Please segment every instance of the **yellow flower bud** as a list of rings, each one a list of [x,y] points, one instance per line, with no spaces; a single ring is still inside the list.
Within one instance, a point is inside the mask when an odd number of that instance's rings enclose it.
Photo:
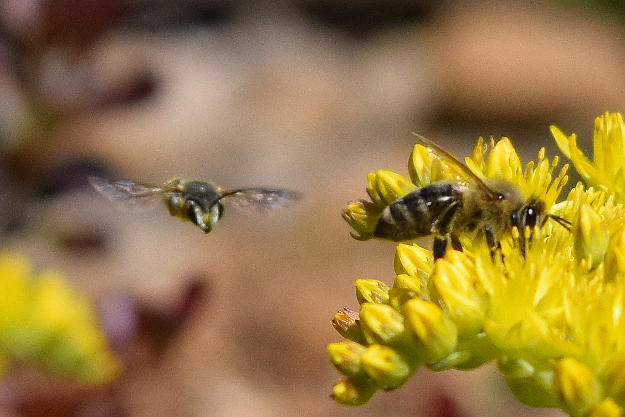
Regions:
[[[366,351],[366,347],[357,343],[351,342],[338,342],[336,343],[330,343],[327,348],[330,358],[332,362],[339,372],[346,376],[350,377],[358,375],[361,371],[361,355]]]
[[[621,113],[606,113],[596,118],[594,125],[593,140],[593,161],[597,167],[598,171],[608,172],[613,177],[617,176],[619,171],[622,171],[623,165],[623,157],[619,157],[625,153],[625,146],[624,125]]]
[[[507,178],[514,179],[522,170],[520,159],[509,139],[503,136],[490,151],[487,157],[486,163],[484,171],[484,175],[502,178]]]
[[[625,276],[625,226],[622,226],[614,232],[611,237],[606,251],[605,260],[605,281],[612,281],[619,277]]]
[[[570,412],[575,415],[582,415],[594,403],[600,400],[601,392],[601,386],[590,369],[584,364],[570,357],[566,357],[553,363],[554,375],[553,383],[556,391]]]
[[[416,186],[399,174],[392,171],[384,170],[377,170],[379,171],[369,173],[367,191],[373,203],[382,206],[387,206],[403,196],[415,190]]]
[[[600,215],[595,212],[588,204],[583,204],[580,208],[573,223],[572,231],[574,240],[576,258],[580,261],[585,260],[588,262],[588,269],[595,269],[603,260],[607,250],[609,239],[608,233]]]
[[[356,406],[364,404],[369,400],[378,389],[376,385],[372,383],[367,383],[369,381],[345,379],[334,385],[332,392],[332,398],[341,404],[349,406]]]
[[[477,291],[475,283],[475,269],[473,264],[466,254],[453,250],[449,250],[445,257],[437,260],[431,283],[433,302],[435,297],[441,300],[451,319],[456,325],[462,335],[473,335],[482,330],[485,314],[485,302]]]
[[[360,318],[360,322],[366,338],[369,343],[374,343],[387,344],[397,342],[405,336],[404,331],[403,316],[391,306],[385,304],[365,303],[361,305]]]
[[[389,287],[381,281],[370,279],[359,279],[355,281],[356,295],[359,304],[367,303],[388,303],[389,297],[388,295]]]
[[[411,293],[413,297],[417,295],[423,294],[426,292],[426,288],[421,280],[413,276],[406,274],[397,275],[394,281],[392,289],[389,290],[389,292],[394,289],[398,289],[405,290],[410,293]]]
[[[426,288],[421,279],[406,274],[402,274],[396,276],[393,286],[389,291],[389,304],[399,311],[401,311],[405,302],[415,297],[428,297]]]
[[[432,177],[431,167],[432,163],[432,155],[426,146],[417,143],[413,148],[412,152],[409,158],[408,166],[409,176],[413,183],[418,187],[422,187],[431,184],[434,180]]]
[[[382,208],[372,203],[360,200],[349,204],[342,214],[343,218],[348,224],[357,234],[351,233],[352,237],[358,240],[364,241],[373,238],[373,233],[378,217],[382,210]]]
[[[621,352],[617,357],[612,360],[605,366],[602,377],[607,394],[612,397],[619,398],[625,398],[625,352]]]
[[[395,273],[398,275],[403,274],[407,274],[414,277],[425,279],[430,276],[433,270],[433,256],[431,251],[425,249],[418,245],[399,244],[396,249],[394,263]]]
[[[441,360],[452,352],[457,345],[458,333],[456,326],[444,313],[438,306],[431,302],[416,298],[406,302],[404,306],[404,313],[406,321],[406,326],[416,337],[424,349],[424,362],[435,362]]]
[[[359,323],[359,313],[348,308],[344,308],[335,315],[332,320],[333,327],[344,337],[349,340],[359,343],[365,343],[365,338]]]
[[[391,348],[377,344],[373,344],[368,347],[366,351],[361,356],[362,367],[369,377],[375,381],[382,387],[386,389],[390,389],[395,388],[403,384],[412,373],[412,369],[407,361],[401,355]]]
[[[589,411],[584,417],[621,417],[625,414],[623,408],[618,405],[612,398],[607,398],[592,405]]]
[[[625,170],[625,137],[624,133],[625,129],[621,113],[611,113],[607,112],[595,119],[593,137],[593,161],[588,160],[578,146],[575,134],[567,136],[555,126],[551,127],[552,134],[561,150],[571,161],[582,178],[590,185],[608,191],[616,196],[617,200],[622,203],[625,199],[625,186],[623,174]]]

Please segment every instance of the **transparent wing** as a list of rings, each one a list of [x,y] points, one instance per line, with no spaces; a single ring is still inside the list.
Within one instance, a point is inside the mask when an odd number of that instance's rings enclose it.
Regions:
[[[165,193],[172,191],[166,187],[141,184],[123,180],[113,180],[91,176],[88,180],[96,190],[110,200],[116,202],[120,207],[133,210],[144,210],[152,208],[161,203]]]
[[[301,193],[291,190],[275,188],[251,188],[223,192],[222,197],[240,209],[250,212],[268,212],[286,206],[302,197]]]
[[[430,140],[418,134],[413,132],[413,135],[428,148],[428,150],[453,171],[456,175],[459,181],[466,183],[475,185],[483,194],[485,198],[492,200],[498,200],[498,193],[489,188],[486,184],[465,165],[452,155]]]

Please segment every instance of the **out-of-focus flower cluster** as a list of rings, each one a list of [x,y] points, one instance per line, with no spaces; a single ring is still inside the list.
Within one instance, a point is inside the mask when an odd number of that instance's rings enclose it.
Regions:
[[[395,258],[395,279],[391,287],[377,280],[363,279],[355,281],[360,312],[345,309],[334,316],[333,325],[347,341],[329,344],[328,348],[332,362],[345,378],[334,386],[333,397],[342,404],[362,405],[378,390],[398,389],[421,365],[437,372],[451,368],[467,370],[495,360],[511,389],[520,400],[529,405],[559,408],[572,416],[621,416],[625,407],[625,213],[619,190],[625,190],[621,166],[625,165],[623,120],[619,114],[605,114],[595,122],[595,159],[591,164],[577,148],[574,136],[567,137],[553,126],[552,131],[564,153],[595,188],[587,188],[581,183],[571,190],[564,201],[555,202],[566,181],[565,166],[553,180],[557,157],[549,162],[541,149],[536,164],[528,163],[523,171],[515,150],[506,138],[486,148],[480,139],[466,165],[479,177],[504,179],[518,187],[525,197],[537,198],[545,202],[547,212],[571,222],[570,230],[551,220],[533,230],[511,230],[495,252],[483,242],[463,242],[463,251],[448,250],[444,257],[434,261],[431,251],[415,244],[398,244]],[[428,156],[428,147],[416,145],[409,163],[411,183],[396,174],[370,174],[368,191],[372,201],[354,203],[347,208],[345,217],[360,238],[370,238],[376,215],[386,206],[407,192],[442,178],[453,180],[454,175],[432,167],[440,163]],[[518,239],[519,233],[525,233],[528,239]]]
[[[32,2],[25,2],[21,0],[0,0],[0,83],[3,88],[3,105],[0,109],[0,145],[13,148],[21,146],[32,148],[31,141],[42,141],[51,138],[56,128],[72,117],[100,110],[113,105],[132,103],[149,96],[156,88],[156,80],[135,57],[126,57],[128,71],[117,72],[102,68],[103,62],[100,57],[111,33],[123,23],[123,19],[130,14],[132,3],[126,0],[112,0],[104,2],[95,2],[87,0],[63,1],[44,0]]]
[[[92,310],[90,301],[75,289],[57,272],[50,270],[35,273],[27,259],[21,255],[3,251],[0,255],[0,326],[0,359],[2,363],[2,368],[5,372],[10,361],[23,361],[41,366],[47,370],[83,383],[92,384],[101,384],[109,382],[118,376],[121,370],[119,361],[108,348],[107,342],[99,327],[97,318]]]

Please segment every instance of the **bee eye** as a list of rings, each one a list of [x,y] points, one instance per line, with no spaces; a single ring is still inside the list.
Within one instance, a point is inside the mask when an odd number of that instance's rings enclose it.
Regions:
[[[534,205],[535,204],[527,204],[522,210],[522,226],[528,226],[532,228],[536,226],[538,219],[538,213]]]

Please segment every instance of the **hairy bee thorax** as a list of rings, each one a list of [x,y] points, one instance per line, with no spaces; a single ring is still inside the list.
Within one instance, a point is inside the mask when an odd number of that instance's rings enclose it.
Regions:
[[[201,181],[187,181],[180,179],[173,179],[166,185],[176,188],[177,192],[168,193],[164,197],[164,202],[172,216],[190,221],[202,229],[205,233],[209,233],[222,216],[223,210],[223,206],[220,201],[222,196],[217,187],[209,183]]]
[[[467,233],[479,238],[483,235],[482,231],[487,228],[494,238],[498,240],[504,232],[508,232],[514,227],[521,229],[527,226],[532,227],[543,224],[544,218],[544,203],[535,199],[527,199],[522,195],[520,190],[511,183],[501,180],[489,179],[484,181],[492,191],[498,195],[495,200],[485,199],[484,194],[471,188],[466,189],[462,196],[462,208],[458,210],[458,214],[454,219],[451,229],[456,233]]]

